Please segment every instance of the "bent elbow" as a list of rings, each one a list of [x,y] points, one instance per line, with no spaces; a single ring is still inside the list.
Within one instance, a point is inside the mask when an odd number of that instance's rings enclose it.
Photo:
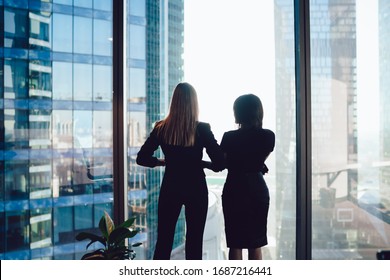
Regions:
[[[144,165],[143,162],[142,157],[141,157],[138,155],[137,154],[136,160],[136,164],[143,166]]]

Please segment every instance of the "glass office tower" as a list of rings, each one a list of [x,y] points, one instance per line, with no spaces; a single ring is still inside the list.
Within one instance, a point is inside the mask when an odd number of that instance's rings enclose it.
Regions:
[[[1,143],[0,152],[0,259],[79,259],[85,251],[85,243],[75,241],[75,235],[81,231],[97,232],[99,221],[104,211],[113,212],[113,183],[112,179],[113,157],[113,81],[112,77],[113,67],[113,0],[56,0],[4,1],[0,0],[1,19],[0,72]],[[181,59],[183,35],[183,1],[161,1],[127,0],[126,5],[126,86],[128,117],[128,202],[129,216],[136,216],[141,233],[136,237],[144,244],[138,258],[148,258],[154,245],[156,200],[161,178],[161,170],[146,170],[134,165],[134,156],[155,121],[165,115],[166,110],[161,107],[162,85],[167,84],[165,94],[172,90],[172,85],[181,80],[182,63]],[[163,20],[176,33],[171,35],[175,40],[162,43],[161,29]],[[176,245],[181,243],[184,229],[183,223],[179,223]],[[159,63],[163,56],[162,45],[166,48],[166,64]],[[161,73],[167,73],[168,80],[162,81]],[[170,20],[170,13],[176,15],[176,19]],[[163,14],[161,8],[164,4],[167,8]]]
[[[168,111],[170,98],[177,83],[183,80],[183,69],[184,13],[184,0],[159,1],[139,0],[132,0],[128,2],[127,43],[127,82],[128,100],[127,127],[128,163],[129,169],[128,178],[128,202],[129,216],[137,216],[137,226],[142,230],[136,239],[144,245],[136,249],[140,258],[148,259],[152,258],[157,235],[157,210],[159,191],[164,168],[151,169],[138,166],[135,162],[137,153],[152,129],[155,122],[165,117]],[[184,237],[184,218],[181,214],[176,229],[174,248],[183,243]],[[161,150],[156,153],[161,156]]]
[[[310,0],[310,46],[311,114],[312,178],[311,194],[312,198],[312,259],[375,259],[377,250],[388,247],[390,234],[388,188],[389,184],[388,167],[388,120],[386,107],[388,103],[388,64],[389,6],[388,1],[377,1],[366,3],[353,0]],[[275,7],[276,19],[276,35],[281,44],[276,46],[277,58],[276,74],[279,79],[292,80],[294,73],[293,64],[294,52],[286,47],[291,44],[293,27],[287,19],[294,16],[294,10],[288,6],[289,1],[278,0]],[[295,102],[286,99],[282,92],[293,91],[294,81],[290,89],[285,82],[278,86],[276,95],[277,135],[293,139],[293,134],[280,134],[288,130],[281,128],[294,127],[292,121],[293,115],[287,104]],[[276,158],[278,174],[288,173],[288,156],[291,152],[288,145],[281,145]],[[292,257],[286,253],[294,245],[294,238],[279,248],[279,258]],[[277,176],[277,187],[284,190],[293,176]],[[287,236],[292,223],[286,223],[281,225],[280,238]],[[283,217],[283,205],[277,212]]]
[[[377,67],[387,60],[383,52],[387,48],[385,41],[388,34],[388,25],[383,25],[384,11],[378,1],[369,2],[350,0],[311,0],[310,6],[311,66],[312,146],[312,208],[313,220],[312,259],[376,259],[376,251],[389,246],[390,227],[388,218],[389,204],[385,190],[389,184],[381,185],[379,177],[380,167],[387,165],[384,159],[385,151],[380,149],[380,144],[387,141],[383,133],[387,128],[381,130],[379,123],[385,124],[385,117],[380,120],[379,105],[384,103],[380,101],[379,77],[388,76],[388,69]]]
[[[1,101],[2,116],[1,176],[1,259],[78,259],[85,249],[85,244],[75,243],[74,235],[81,231],[96,231],[104,210],[111,214],[112,204],[112,63],[112,1],[84,1],[55,0],[51,1],[1,1],[2,24],[1,57],[2,88]]]

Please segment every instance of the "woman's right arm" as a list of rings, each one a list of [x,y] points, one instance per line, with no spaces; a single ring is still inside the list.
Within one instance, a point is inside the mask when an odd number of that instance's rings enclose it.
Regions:
[[[154,129],[150,134],[149,136],[141,148],[137,155],[136,162],[139,165],[154,168],[152,167],[160,166],[164,166],[165,164],[164,160],[154,157],[154,152],[158,149],[159,145],[159,143],[156,130]]]

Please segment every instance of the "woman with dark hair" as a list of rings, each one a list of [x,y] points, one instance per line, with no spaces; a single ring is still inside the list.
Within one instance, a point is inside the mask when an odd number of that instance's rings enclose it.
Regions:
[[[171,101],[169,113],[165,119],[157,122],[150,135],[138,153],[136,163],[148,167],[165,166],[165,171],[160,191],[158,207],[158,218],[157,241],[153,259],[170,259],[176,223],[183,204],[185,207],[186,231],[185,253],[186,259],[202,259],[202,251],[203,235],[208,207],[208,191],[203,168],[209,168],[215,171],[221,171],[224,167],[224,156],[212,132],[208,123],[198,122],[198,101],[195,89],[189,83],[179,83],[175,89]],[[165,159],[155,158],[154,153],[160,146]],[[212,162],[202,161],[204,147]]]
[[[267,219],[270,199],[268,188],[263,176],[268,170],[265,164],[265,161],[274,148],[275,142],[275,135],[271,130],[262,128],[263,114],[263,108],[260,99],[256,96],[252,94],[246,94],[241,96],[236,99],[233,106],[235,121],[240,127],[236,130],[229,131],[224,133],[221,143],[221,147],[226,155],[228,173],[224,187],[222,197],[222,201],[225,224],[225,229],[227,244],[229,251],[229,259],[242,259],[242,249],[248,249],[248,259],[262,259],[261,247],[267,245]]]

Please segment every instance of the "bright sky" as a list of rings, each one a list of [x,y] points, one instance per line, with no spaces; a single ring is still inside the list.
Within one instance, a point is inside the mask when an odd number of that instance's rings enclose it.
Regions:
[[[200,119],[209,122],[218,140],[220,140],[224,131],[235,128],[232,107],[233,102],[239,95],[252,92],[261,98],[265,110],[264,127],[274,129],[275,124],[274,107],[275,86],[274,67],[275,60],[274,47],[274,0],[185,0],[185,45],[184,49],[185,69],[185,80],[194,85],[198,93],[200,105]],[[377,0],[356,0],[357,30],[357,63],[359,132],[365,134],[379,131],[378,122],[379,103],[378,58],[378,20]]]
[[[357,41],[357,82],[358,104],[358,120],[360,131],[360,133],[379,133],[379,51],[378,40],[379,36],[378,23],[378,0],[356,0],[357,8],[356,7],[357,20],[357,33],[356,37]],[[377,135],[376,139],[379,139],[379,135]]]
[[[185,41],[184,52],[185,68],[185,80],[193,85],[197,91],[200,105],[200,120],[210,123],[217,140],[220,141],[224,131],[237,128],[234,122],[232,106],[235,99],[242,94],[251,93],[258,95],[262,101],[265,111],[264,126],[273,129],[274,123],[272,114],[274,110],[274,57],[273,0],[185,0]]]

